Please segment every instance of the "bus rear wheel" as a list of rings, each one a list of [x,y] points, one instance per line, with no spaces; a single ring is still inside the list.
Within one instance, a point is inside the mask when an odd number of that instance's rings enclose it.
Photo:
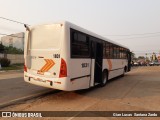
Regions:
[[[121,76],[122,77],[124,77],[125,72],[125,68],[124,67],[123,72]]]
[[[108,72],[106,71],[104,71],[102,77],[102,81],[100,85],[102,87],[103,87],[107,84],[108,78]]]
[[[123,70],[123,72],[121,76],[124,77],[125,72],[127,72],[127,67],[125,66]]]

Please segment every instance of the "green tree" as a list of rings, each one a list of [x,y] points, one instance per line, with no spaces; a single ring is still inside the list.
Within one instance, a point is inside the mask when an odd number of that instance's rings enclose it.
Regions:
[[[5,47],[5,50],[7,54],[23,54],[25,52],[23,50],[10,46],[9,47]]]
[[[145,59],[145,57],[143,56],[139,56],[138,59]]]
[[[131,52],[131,57],[132,61],[138,60],[137,59],[135,55],[135,53]]]
[[[0,47],[0,53],[4,53],[4,49],[5,49],[3,45],[2,44],[1,42]]]
[[[131,52],[131,57],[134,58],[135,58],[135,53]]]

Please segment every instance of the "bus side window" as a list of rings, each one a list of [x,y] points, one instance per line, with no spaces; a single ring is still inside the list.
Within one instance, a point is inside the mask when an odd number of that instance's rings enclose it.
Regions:
[[[107,59],[110,58],[110,47],[108,42],[106,42],[106,57]]]
[[[120,47],[120,59],[123,59],[123,49],[124,48]]]
[[[73,42],[77,40],[78,38],[78,36],[76,32],[74,32],[73,35],[73,40],[72,38]]]
[[[106,44],[107,43],[103,42],[103,58],[106,58]]]
[[[75,30],[72,30],[71,28],[71,41],[70,39],[71,45],[71,57],[74,58],[88,58],[90,57],[89,44],[89,39],[87,39],[87,35],[79,32]]]
[[[113,44],[110,44],[110,48],[109,46],[110,52],[110,59],[113,59],[113,46],[114,48]]]
[[[120,48],[121,47],[117,46],[117,59],[121,58],[120,57]]]

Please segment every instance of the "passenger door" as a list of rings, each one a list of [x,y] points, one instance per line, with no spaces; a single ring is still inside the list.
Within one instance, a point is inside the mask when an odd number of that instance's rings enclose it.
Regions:
[[[92,63],[91,61],[92,65],[91,72],[92,76],[91,79],[95,79],[92,81],[94,81],[93,85],[95,85],[101,83],[102,79],[102,68],[103,54],[103,44],[98,42],[92,41],[91,44],[91,53]]]

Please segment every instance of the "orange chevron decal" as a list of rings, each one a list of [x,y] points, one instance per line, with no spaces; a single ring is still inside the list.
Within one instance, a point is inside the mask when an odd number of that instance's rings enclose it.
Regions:
[[[107,60],[109,67],[109,68],[107,69],[112,70],[112,63],[110,59],[107,59]]]
[[[38,69],[38,73],[41,73],[46,72],[50,69],[55,65],[55,62],[51,59],[44,59],[46,63],[39,71]]]

